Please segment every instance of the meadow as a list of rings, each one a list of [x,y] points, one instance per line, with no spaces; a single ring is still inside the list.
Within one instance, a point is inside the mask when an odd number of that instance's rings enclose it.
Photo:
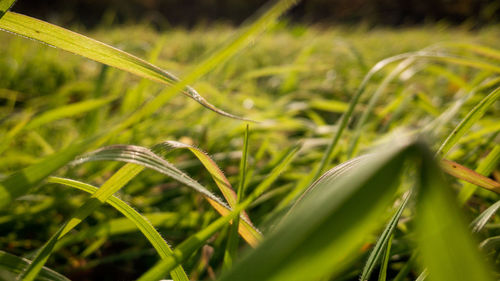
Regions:
[[[0,280],[46,280],[398,280],[497,280],[500,276],[500,218],[495,214],[500,207],[500,103],[500,27],[486,26],[478,29],[441,23],[411,28],[388,28],[364,26],[309,26],[276,20],[287,6],[281,2],[241,28],[217,25],[157,30],[145,23],[120,26],[104,24],[90,31],[76,25],[68,29],[98,41],[91,41],[8,12],[0,20],[0,49]],[[104,47],[94,42],[103,42],[126,52]]]

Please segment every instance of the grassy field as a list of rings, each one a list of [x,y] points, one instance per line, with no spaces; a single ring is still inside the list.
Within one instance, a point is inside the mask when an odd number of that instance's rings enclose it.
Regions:
[[[493,213],[498,209],[500,106],[496,89],[500,83],[500,29],[496,26],[478,30],[440,25],[395,29],[360,27],[315,27],[278,23],[190,85],[204,98],[223,111],[258,122],[250,122],[229,118],[203,108],[199,103],[159,83],[11,34],[0,32],[0,177],[8,182],[8,176],[78,143],[113,130],[155,97],[162,96],[163,106],[136,123],[119,129],[103,141],[90,144],[83,153],[114,144],[130,145],[105,149],[65,165],[4,208],[0,216],[0,279],[11,280],[28,265],[8,254],[36,260],[37,252],[68,221],[74,220],[82,206],[94,206],[75,229],[66,228],[51,251],[46,266],[73,280],[127,280],[139,278],[162,258],[167,260],[170,254],[161,240],[153,248],[151,240],[164,238],[173,248],[182,249],[182,267],[191,280],[286,280],[356,280],[369,269],[373,280],[414,280],[428,268],[431,280],[494,280],[484,274],[500,267],[500,218]],[[89,31],[70,28],[144,59],[182,78],[188,76],[208,57],[236,38],[238,30],[224,26],[201,27],[190,30],[175,29],[158,32],[144,25],[103,28]],[[227,221],[213,234],[204,233],[208,240],[195,244],[192,235],[211,229],[223,208],[212,200],[227,201],[231,207],[248,198],[252,199],[238,223],[252,230],[252,223],[263,233],[243,234],[241,240]],[[115,186],[117,206],[101,206],[87,199],[94,190],[87,186],[87,192],[69,187],[66,178],[101,187]],[[335,146],[329,145],[342,126],[340,121],[363,84],[367,84]],[[365,75],[384,58],[411,52],[422,52],[388,64],[364,82]],[[155,227],[141,230],[121,213],[136,210]],[[453,160],[443,181],[433,158]],[[302,201],[297,199],[317,177],[332,167],[338,167],[311,188]],[[480,225],[476,223],[472,240],[466,226],[491,206]],[[490,178],[482,178],[466,170],[461,176],[452,170],[457,162]],[[459,179],[464,173],[483,182],[483,189]],[[238,193],[239,201],[227,191],[228,182]],[[338,168],[339,164],[370,152],[374,152]],[[55,278],[45,269],[39,274],[50,280]],[[218,198],[212,198],[199,189],[206,188]],[[409,193],[420,182],[420,190]],[[429,152],[441,150],[436,158]],[[264,244],[252,251],[250,245]],[[197,182],[190,181],[176,167]],[[198,148],[212,157],[214,164]],[[153,236],[156,228],[162,236]]]

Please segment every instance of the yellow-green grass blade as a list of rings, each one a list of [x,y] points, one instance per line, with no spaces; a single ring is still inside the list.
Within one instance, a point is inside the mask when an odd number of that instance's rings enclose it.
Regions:
[[[489,207],[483,212],[471,223],[471,227],[473,232],[477,232],[481,231],[489,220],[500,208],[500,201],[497,201],[497,202],[493,204]]]
[[[276,21],[278,17],[293,5],[297,1],[289,0],[281,0],[274,5],[255,21],[225,45],[201,63],[183,79],[154,98],[125,120],[112,128],[103,130],[101,134],[90,137],[87,139],[76,143],[58,152],[43,159],[39,162],[33,165],[12,174],[0,182],[0,209],[4,208],[12,202],[16,198],[27,193],[31,188],[58,169],[66,164],[80,154],[91,148],[104,144],[111,136],[118,133],[132,125],[151,115],[163,106],[173,95],[182,90],[236,53],[250,43],[259,34]]]
[[[487,176],[492,173],[497,166],[500,162],[500,145],[497,144],[488,154],[485,158],[480,161],[478,166],[475,172],[480,175]],[[476,184],[468,182],[462,188],[459,193],[458,198],[460,204],[464,204],[472,196],[476,189]]]
[[[30,130],[34,129],[51,122],[61,119],[74,116],[80,114],[88,112],[101,107],[109,103],[116,98],[103,98],[101,99],[91,99],[60,107],[43,113],[38,116],[34,117],[25,127],[26,130]]]
[[[167,243],[161,236],[151,223],[143,216],[125,202],[114,196],[110,196],[105,202],[113,207],[127,218],[134,223],[134,224],[150,242],[162,259],[172,254],[172,250]],[[60,184],[68,186],[93,194],[97,192],[98,188],[88,184],[70,179],[55,177],[50,177],[46,182]],[[177,266],[171,273],[174,280],[189,280],[186,274],[182,268],[182,266]]]
[[[223,261],[223,270],[227,270],[231,268],[233,263],[236,258],[237,251],[238,247],[238,233],[239,217],[236,217],[232,222],[229,232],[225,251]],[[249,132],[249,128],[247,124],[245,132],[243,148],[242,155],[240,162],[239,173],[239,181],[237,193],[237,197],[235,205],[239,204],[242,200],[244,193],[246,183],[247,169],[248,146]]]
[[[401,170],[408,152],[405,146],[398,145],[388,149],[381,153],[375,153],[362,158],[351,170],[348,165],[343,165],[347,170],[338,178],[339,169],[324,175],[317,180],[304,196],[299,199],[294,207],[280,223],[273,232],[268,234],[258,247],[235,265],[231,271],[221,277],[220,281],[233,280],[318,280],[322,278],[333,278],[354,260],[368,235],[380,224],[380,215],[391,200],[397,186],[398,180],[397,176]]]
[[[403,201],[383,231],[368,258],[363,269],[360,279],[360,281],[368,281],[372,272],[383,255],[384,251],[383,250],[387,247],[390,238],[393,234],[394,230],[396,227],[402,214],[408,203],[411,196],[411,190],[405,196]]]
[[[488,190],[493,191],[500,194],[500,183],[493,180],[455,162],[445,159],[441,160],[441,166],[444,171],[449,174],[455,177],[465,181],[472,184],[482,187]]]
[[[226,177],[223,172],[218,166],[214,160],[205,152],[201,149],[197,147],[187,144],[181,142],[173,141],[166,141],[156,145],[151,149],[154,151],[168,151],[174,149],[187,149],[196,156],[205,168],[209,173],[221,192],[231,208],[236,205],[236,201],[237,197],[230,183]],[[256,229],[255,236],[256,240],[260,240],[260,234]],[[245,216],[248,221],[251,222],[246,212],[242,212],[242,215]]]
[[[167,85],[171,85],[179,80],[177,77],[162,69],[130,54],[118,49],[98,41],[55,25],[17,13],[7,12],[0,20],[0,29],[43,42],[69,52],[80,55],[98,62],[112,66],[142,77]],[[222,115],[234,118],[238,118],[219,109],[209,103],[191,87],[186,87],[182,92],[196,101],[205,107]]]
[[[390,252],[392,244],[392,239],[393,241],[394,234],[391,234],[389,238],[388,242],[385,248],[385,255],[383,256],[382,265],[379,273],[379,277],[378,280],[381,281],[386,281],[387,279],[387,268],[389,263],[390,257]]]
[[[15,4],[16,0],[0,0],[0,20],[8,10]]]
[[[282,161],[276,166],[268,177],[252,191],[241,204],[239,204],[231,211],[194,235],[185,240],[174,249],[174,254],[171,258],[159,262],[145,273],[137,280],[141,281],[155,281],[163,278],[169,271],[191,255],[195,251],[205,244],[205,242],[218,231],[228,224],[242,211],[246,208],[257,198],[267,190],[276,179],[292,161],[297,152],[299,147],[297,146],[288,151],[288,152]]]
[[[17,274],[23,271],[31,262],[30,260],[10,254],[4,251],[0,250],[0,270],[5,270],[14,274]],[[46,267],[43,267],[38,277],[38,280],[49,281],[69,281],[69,279],[62,275]],[[14,278],[16,276],[11,276]]]
[[[417,152],[422,161],[420,167],[420,179],[416,207],[416,237],[421,260],[430,280],[454,280],[458,281],[475,280],[487,281],[494,280],[491,275],[492,271],[488,266],[485,259],[481,256],[477,248],[477,244],[471,239],[469,231],[454,196],[443,177],[438,164],[430,151],[418,148]]]
[[[178,169],[172,164],[160,157],[150,150],[144,147],[127,145],[117,145],[113,146],[107,147],[98,150],[77,160],[73,163],[81,163],[89,161],[121,161],[136,164],[151,169],[168,176],[192,188],[203,196],[214,209],[222,215],[224,215],[230,212],[230,207],[206,188],[190,177]],[[239,227],[239,231],[243,238],[251,245],[255,246],[258,242],[259,236],[255,236],[256,230],[246,218],[242,216],[242,222]]]
[[[132,164],[126,164],[109,179],[79,208],[75,212],[59,229],[38,252],[35,257],[32,264],[20,275],[21,279],[28,281],[34,280],[43,266],[47,261],[51,254],[57,242],[65,235],[74,228],[110,197],[144,169],[143,167]]]
[[[491,105],[493,105],[498,98],[500,98],[500,88],[497,88],[494,90],[479,102],[467,115],[457,126],[449,135],[439,148],[437,154],[443,157],[447,154],[450,150],[458,141],[461,137],[465,135],[470,128],[484,115]]]

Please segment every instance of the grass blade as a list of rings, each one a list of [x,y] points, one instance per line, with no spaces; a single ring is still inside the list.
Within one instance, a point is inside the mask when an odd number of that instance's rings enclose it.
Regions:
[[[443,159],[441,162],[441,166],[444,171],[449,174],[455,177],[484,188],[497,193],[500,194],[500,183],[497,182],[476,172],[465,167],[455,162],[449,160]]]
[[[0,19],[0,29],[43,42],[61,49],[117,68],[154,81],[168,85],[171,85],[180,80],[174,75],[130,54],[93,39],[49,23],[16,13],[8,12]],[[186,87],[182,92],[205,107],[222,115],[234,118],[238,118],[219,109],[209,103],[191,87]]]
[[[443,143],[439,149],[437,153],[442,157],[446,156],[449,151],[466,132],[485,114],[488,109],[500,96],[500,88],[497,88],[493,91],[478,103],[467,115],[457,126],[450,134]]]
[[[222,215],[224,215],[230,212],[230,207],[220,199],[203,186],[185,174],[170,163],[157,155],[150,150],[144,147],[128,145],[114,145],[116,146],[105,147],[79,159],[73,163],[78,164],[89,161],[121,161],[136,164],[151,169],[168,176],[192,188],[203,196],[212,206],[212,207]],[[258,242],[260,237],[254,234],[259,232],[248,222],[246,218],[242,216],[242,223],[240,224],[239,231],[242,236],[249,244],[255,246]]]
[[[3,268],[10,272],[17,274],[23,271],[31,262],[31,261],[24,258],[19,257],[0,250],[0,268]],[[45,280],[50,281],[48,280],[59,281],[69,281],[69,279],[62,275],[44,266],[41,271],[39,276],[39,280]]]
[[[390,253],[392,242],[393,236],[394,238],[394,234],[391,234],[387,244],[385,248],[385,254],[383,257],[382,263],[382,267],[381,267],[378,280],[381,281],[386,281],[387,275],[387,269],[390,258]]]
[[[375,269],[376,265],[382,256],[383,255],[383,251],[387,246],[392,235],[394,230],[396,227],[402,214],[408,203],[411,196],[411,190],[405,196],[402,202],[396,212],[387,225],[378,240],[372,251],[369,256],[367,261],[364,266],[360,281],[365,281],[369,280],[371,273]]]
[[[188,257],[195,251],[205,244],[205,241],[218,231],[228,224],[231,220],[238,216],[239,213],[246,208],[257,198],[269,188],[271,184],[288,165],[291,162],[298,150],[298,147],[294,147],[286,156],[280,164],[273,169],[270,176],[252,191],[242,203],[238,205],[229,213],[218,219],[205,228],[189,238],[182,242],[179,246],[174,249],[174,254],[171,258],[159,262],[140,277],[137,281],[155,281],[161,279],[173,268],[179,264]]]
[[[231,268],[234,260],[236,259],[236,255],[238,247],[238,233],[239,217],[237,217],[232,221],[232,225],[230,227],[226,249],[224,254],[224,258],[223,269],[227,270]],[[249,132],[249,128],[247,124],[245,132],[242,156],[240,163],[239,172],[239,185],[238,185],[236,205],[240,203],[243,197],[246,183],[247,167],[248,144]]]
[[[16,0],[0,0],[0,20],[9,9],[15,4]]]
[[[134,223],[135,225],[143,234],[147,238],[158,253],[163,259],[171,255],[172,251],[167,243],[149,221],[126,203],[114,196],[111,196],[105,201]],[[47,182],[65,185],[93,194],[97,192],[98,188],[88,184],[69,179],[54,177],[50,177]],[[189,280],[186,274],[182,268],[182,266],[177,266],[171,273],[174,280]]]
[[[496,145],[485,158],[480,161],[479,165],[476,170],[476,173],[487,176],[493,172],[495,168],[500,162],[500,145]],[[472,183],[466,183],[462,188],[459,193],[458,198],[460,204],[464,204],[473,194],[477,187]]]
[[[497,202],[488,207],[485,211],[484,211],[471,223],[471,227],[473,232],[480,232],[489,220],[500,208],[500,201],[497,201]]]

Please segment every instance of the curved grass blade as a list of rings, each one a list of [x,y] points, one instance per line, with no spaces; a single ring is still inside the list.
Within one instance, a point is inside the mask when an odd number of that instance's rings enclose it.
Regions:
[[[497,182],[476,172],[465,167],[455,162],[445,159],[441,160],[441,166],[444,171],[449,174],[455,177],[484,188],[497,193],[500,194],[500,183]]]
[[[389,239],[397,225],[402,214],[408,203],[411,196],[411,190],[405,196],[402,202],[396,212],[391,219],[383,231],[372,251],[369,256],[367,261],[364,266],[360,281],[365,281],[369,280],[371,273],[375,269],[376,265],[381,258],[383,254],[383,250],[387,247]]]
[[[491,174],[500,162],[500,145],[496,145],[485,158],[481,160],[476,170],[476,173],[487,176],[487,175]],[[459,193],[458,198],[460,204],[464,204],[473,194],[476,189],[476,185],[472,183],[466,183],[462,188]]]
[[[236,205],[236,201],[237,197],[230,183],[222,171],[215,162],[207,153],[200,149],[194,146],[175,141],[166,141],[154,146],[153,146],[152,150],[161,152],[162,151],[168,151],[174,149],[186,149],[193,153],[199,160],[210,174],[212,178],[220,190],[230,207],[234,207]],[[241,212],[247,219],[250,223],[250,220],[246,212]],[[256,233],[256,236],[260,236],[260,233]]]
[[[151,223],[143,216],[127,204],[115,196],[111,196],[105,201],[134,223],[135,225],[150,242],[160,256],[163,259],[171,255],[172,251],[168,244],[161,236]],[[97,192],[98,188],[88,184],[74,180],[55,177],[49,177],[47,182],[60,184],[68,186],[93,194]],[[189,280],[186,274],[180,265],[171,271],[171,273],[174,280]]]
[[[0,268],[3,268],[10,272],[17,274],[21,272],[32,262],[24,258],[19,257],[0,250]],[[69,281],[69,279],[62,275],[46,267],[43,267],[39,275],[38,279],[48,281]]]
[[[111,196],[126,184],[144,169],[143,167],[132,164],[127,164],[120,169],[110,178],[78,209],[75,212],[44,245],[38,252],[35,257],[32,264],[20,275],[20,278],[25,281],[30,281],[35,279],[39,272],[50,256],[57,242],[64,237],[67,233],[73,229]]]
[[[170,163],[157,155],[147,148],[136,146],[115,145],[115,146],[106,147],[98,150],[91,154],[82,158],[75,160],[74,164],[77,164],[89,161],[121,161],[140,165],[154,170],[170,177],[192,188],[199,193],[222,215],[224,215],[230,212],[230,207],[224,202],[204,187],[178,169]],[[254,246],[258,243],[260,236],[256,236],[257,230],[248,222],[246,218],[242,216],[242,222],[238,230],[242,236],[249,244]]]
[[[8,12],[0,19],[0,29],[48,44],[61,49],[96,61],[131,73],[135,75],[168,85],[171,85],[179,80],[176,76],[128,53],[98,41],[55,25],[20,14]],[[238,119],[242,119],[225,112],[212,105],[201,96],[191,87],[186,87],[182,92],[205,107],[218,113],[224,116]]]
[[[171,269],[180,264],[199,248],[204,245],[206,240],[207,240],[214,234],[225,226],[256,199],[268,189],[274,181],[288,165],[292,160],[297,152],[299,147],[297,146],[290,150],[281,163],[274,168],[269,177],[256,187],[247,197],[242,203],[237,205],[231,212],[224,215],[194,235],[185,240],[174,249],[174,255],[168,259],[159,262],[140,277],[137,281],[155,281],[163,278]]]
[[[394,176],[401,170],[407,153],[406,146],[394,146],[384,151],[365,158],[357,164],[355,168],[338,177],[333,173],[321,177],[296,205],[276,229],[265,238],[259,246],[245,257],[228,272],[221,277],[220,281],[233,280],[245,281],[250,280],[316,280],[327,277],[333,278],[337,274],[354,260],[366,237],[371,231],[375,230],[379,223],[378,218],[391,198],[397,186],[398,179]]]
[[[229,41],[227,45],[221,48],[216,52],[201,63],[184,78],[146,104],[127,119],[110,130],[106,130],[99,134],[82,141],[74,144],[52,155],[45,158],[38,163],[12,174],[0,182],[0,209],[5,208],[13,200],[20,196],[25,194],[35,185],[58,169],[66,164],[78,155],[89,149],[103,144],[112,136],[117,133],[151,115],[155,112],[169,100],[171,96],[180,91],[223,62],[247,45],[259,34],[272,24],[281,14],[294,5],[296,1],[290,0],[282,0],[278,2],[237,36]],[[202,98],[195,95],[195,98]]]
[[[478,103],[467,115],[457,126],[450,134],[443,143],[439,149],[437,153],[439,155],[443,158],[456,143],[485,113],[488,109],[500,96],[500,88],[497,88],[493,91]]]
[[[455,280],[459,281],[474,280],[488,281],[493,279],[491,275],[492,271],[477,249],[477,245],[471,238],[466,224],[455,201],[455,196],[447,186],[439,167],[432,153],[425,149],[419,149],[418,153],[421,157],[419,189],[417,195],[416,211],[418,215],[415,218],[417,240],[419,247],[418,249],[424,266],[428,272],[430,280]]]
[[[477,217],[471,224],[472,230],[474,232],[480,232],[489,220],[500,208],[500,201],[497,201],[497,202],[493,204],[490,206]]]

